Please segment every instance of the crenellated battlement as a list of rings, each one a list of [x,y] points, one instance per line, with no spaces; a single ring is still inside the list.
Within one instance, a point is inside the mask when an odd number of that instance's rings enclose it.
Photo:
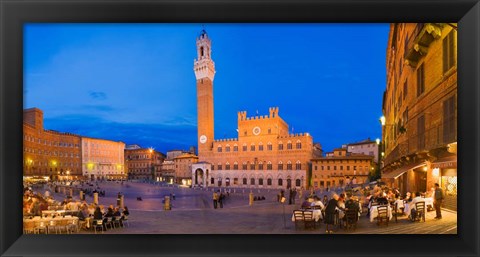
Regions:
[[[214,142],[231,142],[238,141],[238,138],[228,138],[224,139],[215,139]]]
[[[245,111],[239,111],[238,114],[238,121],[257,120],[261,120],[270,119],[278,117],[278,113],[279,109],[278,107],[270,107],[269,110],[269,115],[258,115],[250,117],[247,117],[247,112]]]
[[[289,134],[285,136],[280,136],[277,138],[282,139],[286,139],[298,137],[305,137],[312,136],[308,133],[295,133],[293,134]]]

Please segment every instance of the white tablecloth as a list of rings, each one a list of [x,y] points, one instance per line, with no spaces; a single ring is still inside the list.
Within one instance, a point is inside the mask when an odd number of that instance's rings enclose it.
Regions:
[[[377,210],[379,206],[374,206],[370,208],[370,222],[373,222],[378,215],[378,210]],[[390,220],[393,216],[392,213],[392,209],[389,205],[387,208],[387,214]]]
[[[45,215],[49,215],[58,214],[60,215],[65,213],[67,211],[63,210],[46,210],[42,211],[42,214]]]
[[[308,211],[313,211],[313,217],[317,223],[320,219],[323,219],[323,216],[321,210],[310,210]],[[295,217],[292,213],[292,221],[295,221]]]
[[[433,209],[433,205],[434,199],[431,197],[427,198],[424,198],[425,201],[425,205],[426,207],[431,206]]]

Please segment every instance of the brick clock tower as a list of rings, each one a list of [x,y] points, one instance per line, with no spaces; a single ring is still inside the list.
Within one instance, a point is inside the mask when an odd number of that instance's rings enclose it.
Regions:
[[[213,60],[211,58],[211,42],[205,30],[202,30],[196,41],[197,51],[197,59],[194,60],[194,70],[196,78],[197,90],[197,109],[198,133],[197,137],[198,143],[198,153],[201,162],[206,153],[211,152],[213,148],[214,132],[214,118],[213,95],[213,82],[215,74],[215,68]]]

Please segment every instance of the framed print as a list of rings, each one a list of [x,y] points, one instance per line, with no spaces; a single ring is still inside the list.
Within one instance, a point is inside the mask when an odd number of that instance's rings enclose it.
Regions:
[[[0,181],[1,185],[0,248],[2,256],[101,256],[248,255],[375,256],[478,256],[478,200],[479,36],[479,2],[352,1],[265,1],[251,2],[229,1],[22,1],[2,0],[1,85]]]

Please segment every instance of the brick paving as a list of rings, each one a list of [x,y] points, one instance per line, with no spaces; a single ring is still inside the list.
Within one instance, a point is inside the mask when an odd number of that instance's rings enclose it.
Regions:
[[[108,191],[106,197],[100,198],[100,204],[114,204],[116,200],[116,194],[119,190],[125,193],[125,203],[130,208],[129,227],[110,229],[103,233],[110,234],[325,234],[325,223],[317,224],[317,229],[296,229],[294,224],[291,220],[293,210],[298,208],[300,204],[297,198],[297,205],[283,205],[275,201],[278,190],[253,190],[256,195],[266,196],[266,200],[254,202],[254,206],[248,206],[248,188],[244,194],[242,189],[232,193],[222,209],[213,209],[211,199],[212,192],[203,190],[186,188],[169,188],[146,184],[136,183],[129,183],[128,187],[115,184],[105,184],[100,186]],[[375,222],[371,223],[366,215],[362,214],[355,231],[336,228],[334,233],[339,234],[457,234],[457,213],[443,209],[443,220],[434,220],[435,211],[427,212],[426,222],[410,222],[406,216],[398,216],[398,222],[390,221],[388,226],[384,225],[378,226]],[[169,211],[164,211],[161,199],[171,193],[175,193],[176,199],[172,201],[173,208]],[[142,196],[143,201],[136,201],[136,196]],[[94,233],[90,231],[83,231],[80,233]],[[285,207],[285,216],[282,208]],[[87,198],[88,203],[92,200]]]

